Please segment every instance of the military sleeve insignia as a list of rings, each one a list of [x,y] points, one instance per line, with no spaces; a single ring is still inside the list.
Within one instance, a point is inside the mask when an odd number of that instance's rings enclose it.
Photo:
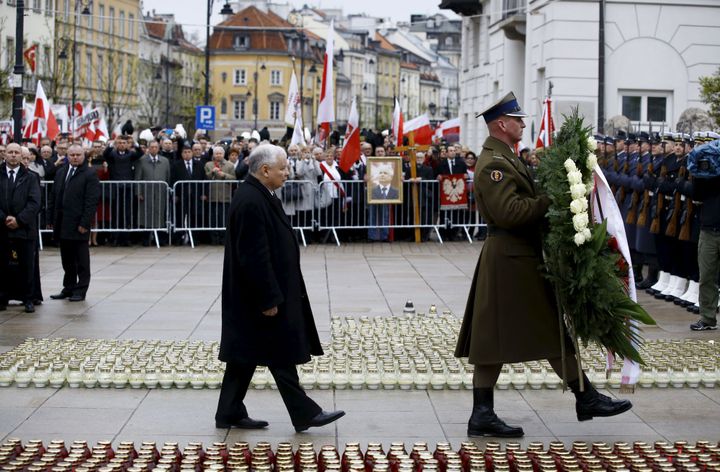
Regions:
[[[500,182],[503,180],[504,176],[502,171],[498,170],[492,170],[490,174],[491,180],[495,182]]]

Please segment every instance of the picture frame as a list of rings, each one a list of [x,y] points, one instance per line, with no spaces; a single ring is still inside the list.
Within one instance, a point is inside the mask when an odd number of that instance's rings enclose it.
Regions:
[[[367,160],[367,204],[373,205],[388,204],[402,204],[403,200],[403,180],[402,161],[401,157],[395,156],[389,156],[385,157],[369,157]]]

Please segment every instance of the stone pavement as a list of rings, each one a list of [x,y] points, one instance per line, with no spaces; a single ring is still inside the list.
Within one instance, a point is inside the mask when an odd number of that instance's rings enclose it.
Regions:
[[[465,437],[466,424],[472,401],[470,391],[310,391],[310,395],[327,409],[343,408],[348,415],[335,424],[295,435],[277,391],[249,391],[247,403],[252,416],[272,422],[267,430],[252,432],[215,430],[213,416],[219,392],[211,390],[51,389],[9,387],[0,389],[0,438],[113,440],[200,441],[284,441],[342,445],[349,441],[381,441],[387,445],[392,441],[451,441],[456,448]],[[80,303],[47,300],[34,314],[24,314],[18,305],[0,314],[0,351],[8,350],[28,337],[50,337],[215,340],[219,339],[222,248],[201,246],[197,248],[101,248],[92,250],[93,278],[86,302]],[[480,245],[463,243],[389,244],[317,245],[302,249],[302,266],[321,338],[327,340],[330,314],[381,316],[401,313],[405,301],[411,298],[420,312],[435,303],[438,309],[462,313]],[[575,420],[573,395],[556,391],[497,391],[496,408],[500,416],[525,428],[524,444],[531,441],[571,440],[716,440],[720,429],[720,389],[645,389],[628,396],[636,406],[631,412],[614,418],[579,423]],[[696,317],[666,302],[660,302],[641,294],[641,301],[660,324],[646,331],[647,338],[683,338],[720,339],[719,332],[690,333],[688,326]],[[58,250],[49,248],[41,254],[42,282],[46,298],[60,289],[62,274]]]

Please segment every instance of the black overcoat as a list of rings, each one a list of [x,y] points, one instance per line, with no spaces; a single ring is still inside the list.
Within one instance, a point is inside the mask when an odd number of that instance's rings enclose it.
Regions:
[[[88,167],[86,162],[78,166],[73,176],[66,181],[66,176],[70,169],[70,165],[63,165],[56,173],[49,199],[49,221],[53,222],[53,233],[56,240],[89,240],[90,230],[83,234],[78,231],[78,227],[81,226],[89,230],[93,222],[100,196],[100,183],[96,171]]]
[[[262,365],[284,365],[307,363],[312,355],[323,354],[301,271],[299,247],[292,228],[279,200],[251,174],[239,185],[230,205],[226,235],[222,295],[222,331],[219,357],[221,361],[247,363]],[[273,317],[264,316],[262,312],[276,306],[279,313]]]
[[[5,237],[9,239],[36,240],[38,236],[37,229],[37,216],[40,210],[41,191],[38,176],[22,166],[16,167],[17,173],[13,186],[7,176],[6,164],[1,164],[0,169],[0,237]],[[7,216],[15,216],[19,228],[12,230],[8,229],[4,223]]]

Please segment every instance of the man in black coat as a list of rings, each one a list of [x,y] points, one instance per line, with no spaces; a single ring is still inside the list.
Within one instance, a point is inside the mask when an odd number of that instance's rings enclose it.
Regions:
[[[265,428],[269,423],[249,418],[243,400],[257,365],[267,366],[274,378],[295,428],[298,432],[335,421],[344,415],[343,411],[325,412],[304,392],[299,383],[296,365],[309,362],[312,355],[323,355],[301,271],[298,245],[292,228],[274,191],[282,187],[289,174],[285,151],[277,146],[266,144],[256,147],[248,158],[249,176],[239,185],[230,205],[225,243],[222,295],[222,329],[219,358],[227,364],[215,419],[217,428],[236,427],[246,429]]]
[[[114,182],[109,192],[111,207],[112,226],[120,230],[113,235],[113,245],[129,246],[128,232],[121,231],[130,228],[134,220],[133,213],[133,186],[134,174],[133,165],[144,155],[139,147],[133,147],[132,136],[122,135],[115,139],[113,145],[106,147],[103,153],[103,158],[108,164],[109,180]]]
[[[34,295],[35,259],[37,244],[37,218],[40,208],[41,195],[39,181],[36,175],[21,165],[21,147],[15,143],[9,143],[6,149],[5,162],[0,167],[0,311],[5,310],[11,294],[11,288],[16,285],[16,296],[21,296],[27,313],[35,312],[33,303]],[[16,265],[17,269],[13,275],[10,265]]]
[[[198,228],[202,223],[203,201],[207,200],[206,187],[202,184],[193,182],[176,184],[183,181],[201,181],[206,179],[203,162],[193,159],[193,152],[190,143],[185,143],[181,156],[181,160],[171,162],[171,185],[174,190],[175,214],[175,228]],[[173,242],[182,243],[181,237],[173,235]]]
[[[96,172],[87,166],[83,149],[78,145],[71,145],[68,150],[69,163],[57,171],[50,196],[49,209],[50,219],[53,223],[54,238],[60,242],[61,260],[64,272],[63,288],[59,294],[51,295],[52,299],[67,299],[71,301],[84,301],[90,282],[90,265],[89,244],[90,228],[95,215],[100,194],[100,183]]]
[[[447,159],[442,159],[435,171],[437,179],[440,180],[441,175],[467,174],[467,166],[463,156],[460,156],[460,152],[459,146],[450,145],[447,150]],[[440,223],[441,227],[445,225],[447,219],[457,228],[449,229],[441,229],[441,235],[448,240],[455,240],[460,238],[460,230],[456,227],[466,222],[467,218],[467,211],[463,210],[449,210],[440,212]]]

